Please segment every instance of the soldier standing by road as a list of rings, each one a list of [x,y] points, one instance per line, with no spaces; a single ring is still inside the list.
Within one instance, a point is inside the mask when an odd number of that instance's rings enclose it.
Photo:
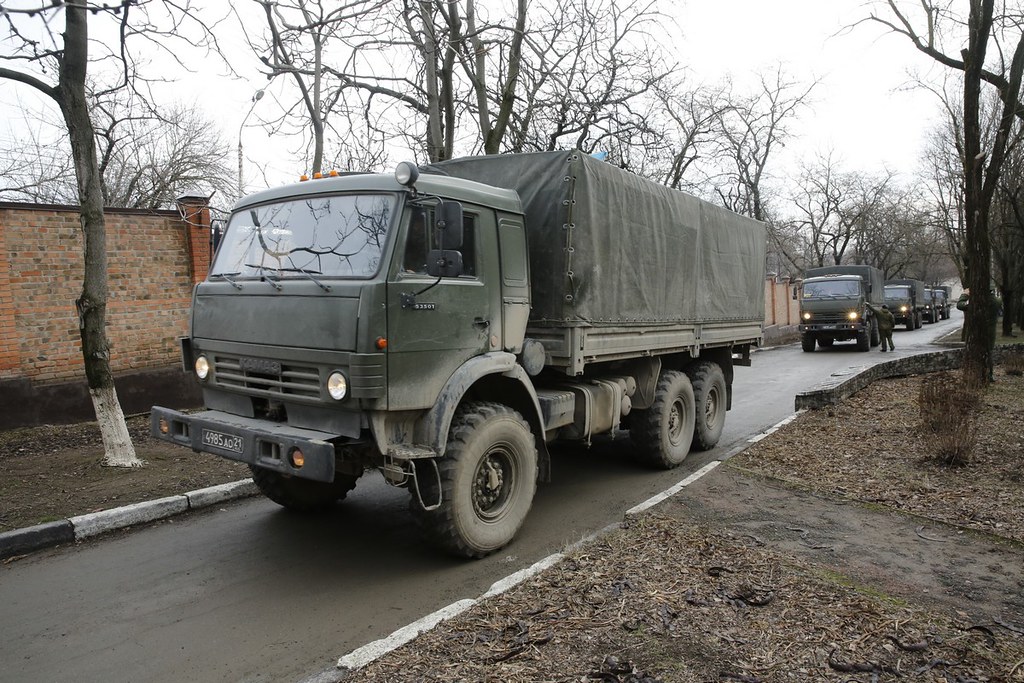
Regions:
[[[895,324],[895,320],[894,316],[889,310],[887,305],[883,304],[881,308],[877,308],[869,303],[867,305],[876,317],[879,331],[881,338],[881,352],[885,352],[888,344],[888,350],[894,351],[894,347],[892,335]]]

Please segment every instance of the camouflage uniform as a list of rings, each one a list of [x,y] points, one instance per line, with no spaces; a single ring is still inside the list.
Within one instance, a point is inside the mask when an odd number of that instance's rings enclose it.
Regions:
[[[888,345],[888,350],[894,350],[892,335],[895,324],[895,318],[886,305],[878,308],[868,304],[868,307],[875,315],[881,339],[881,352],[885,352]]]

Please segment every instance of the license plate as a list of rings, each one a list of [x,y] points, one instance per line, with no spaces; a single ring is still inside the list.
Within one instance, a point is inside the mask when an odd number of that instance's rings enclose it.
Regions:
[[[242,437],[223,433],[211,430],[205,429],[202,432],[202,440],[205,445],[222,449],[237,453],[242,453],[243,449],[243,441]]]
[[[824,330],[833,330],[837,329],[837,325],[823,325],[822,328]]]

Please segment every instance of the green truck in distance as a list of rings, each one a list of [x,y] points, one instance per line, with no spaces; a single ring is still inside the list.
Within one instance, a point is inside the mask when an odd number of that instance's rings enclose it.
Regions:
[[[286,508],[308,511],[330,507],[346,496],[366,470],[377,469],[389,484],[408,490],[413,514],[426,539],[461,557],[482,557],[511,542],[531,507],[537,483],[551,479],[550,444],[561,441],[589,442],[600,435],[628,428],[637,460],[660,469],[678,466],[691,450],[715,447],[732,403],[734,366],[750,364],[750,351],[762,338],[766,233],[763,224],[628,173],[576,151],[466,158],[422,168],[402,163],[394,175],[347,174],[267,190],[241,199],[234,208],[207,279],[194,289],[189,336],[182,340],[184,367],[200,382],[206,409],[192,414],[154,406],[151,427],[154,436],[205,452],[247,463],[261,492]]]
[[[884,286],[884,301],[894,316],[897,324],[905,324],[908,331],[919,329],[922,325],[924,315],[926,308],[926,288],[924,282],[920,280],[903,278],[886,280]]]
[[[946,285],[935,285],[931,288],[933,312],[932,322],[950,318],[952,305],[951,298],[951,287]]]
[[[836,265],[808,269],[800,286],[800,325],[802,351],[813,352],[816,345],[827,348],[837,341],[855,340],[858,350],[867,351],[881,342],[876,319],[865,303],[879,307],[884,304],[882,274],[879,269],[865,265]],[[799,292],[794,291],[795,298]]]

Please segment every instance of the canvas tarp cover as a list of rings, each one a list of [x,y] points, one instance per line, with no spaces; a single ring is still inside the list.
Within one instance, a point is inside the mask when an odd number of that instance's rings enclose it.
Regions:
[[[763,320],[766,234],[762,224],[685,194],[642,178],[580,152],[563,151],[461,158],[434,164],[424,169],[518,191],[526,219],[532,284],[532,323],[559,325],[574,324],[608,325]]]

